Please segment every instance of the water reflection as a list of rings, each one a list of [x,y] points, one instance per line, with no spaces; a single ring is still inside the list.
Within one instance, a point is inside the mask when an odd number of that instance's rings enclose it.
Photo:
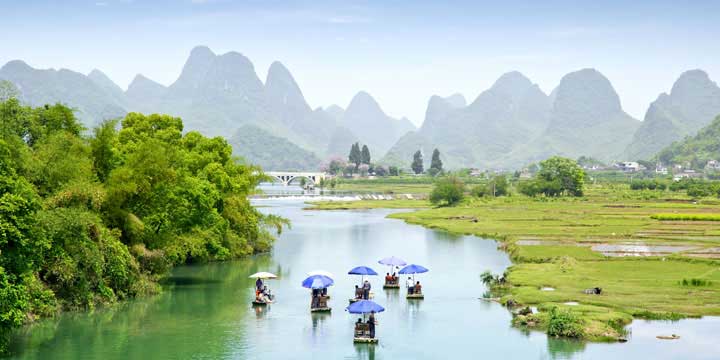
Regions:
[[[575,354],[580,353],[585,350],[586,343],[581,341],[571,339],[567,339],[548,337],[547,342],[548,351],[552,359],[571,359]]]

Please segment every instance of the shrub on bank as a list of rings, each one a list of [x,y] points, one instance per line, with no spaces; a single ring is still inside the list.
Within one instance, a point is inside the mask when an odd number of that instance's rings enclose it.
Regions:
[[[435,184],[429,198],[430,202],[435,205],[444,206],[452,206],[460,202],[464,198],[465,184],[456,177],[446,177],[438,180]]]

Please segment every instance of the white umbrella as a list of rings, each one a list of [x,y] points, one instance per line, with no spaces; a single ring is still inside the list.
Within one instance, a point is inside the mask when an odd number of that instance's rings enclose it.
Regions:
[[[327,271],[321,270],[315,270],[307,273],[308,276],[319,275],[326,276],[332,279],[334,279],[334,275],[331,273]]]
[[[277,278],[277,275],[267,272],[259,272],[249,276],[249,278],[272,279]]]

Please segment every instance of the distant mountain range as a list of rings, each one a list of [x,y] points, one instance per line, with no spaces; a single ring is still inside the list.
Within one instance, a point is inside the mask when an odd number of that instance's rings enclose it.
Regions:
[[[318,108],[313,110],[307,103],[300,88],[287,68],[277,61],[271,65],[264,84],[258,77],[250,60],[235,51],[216,56],[208,47],[198,46],[192,50],[177,80],[166,87],[138,73],[125,92],[98,69],[86,75],[68,70],[37,70],[18,60],[9,62],[0,69],[0,78],[13,82],[21,93],[23,101],[36,106],[48,103],[62,102],[76,109],[78,117],[90,128],[105,119],[123,116],[128,112],[165,113],[183,118],[186,131],[195,130],[211,136],[225,135],[234,145],[235,153],[268,169],[279,169],[289,167],[296,169],[317,169],[321,159],[346,156],[352,143],[358,141],[369,146],[375,156],[380,157],[406,132],[416,129],[407,119],[394,119],[386,115],[375,100],[367,92],[358,92],[346,110],[334,105],[326,109]]]
[[[720,113],[720,88],[708,76],[703,70],[691,70],[682,74],[672,87],[670,94],[663,93],[652,103],[647,111],[642,125],[635,134],[625,153],[626,157],[630,159],[648,159],[673,142],[694,134],[707,125]]]
[[[510,72],[501,76],[493,85],[468,104],[462,95],[432,96],[428,102],[424,122],[418,130],[407,118],[395,119],[386,115],[370,94],[360,91],[345,109],[336,105],[314,109],[307,103],[299,86],[288,69],[278,61],[271,64],[265,82],[259,79],[250,60],[236,51],[218,55],[202,45],[192,50],[177,80],[168,87],[138,74],[125,91],[97,69],[86,75],[68,70],[38,70],[16,59],[0,68],[0,78],[13,82],[21,93],[23,101],[36,106],[47,103],[62,102],[76,109],[78,117],[90,128],[104,119],[123,116],[128,112],[165,113],[184,118],[185,131],[196,130],[211,136],[226,136],[237,154],[268,169],[315,170],[321,162],[333,157],[346,157],[352,143],[360,142],[369,146],[373,158],[385,164],[408,167],[414,152],[420,149],[428,162],[433,149],[438,148],[446,168],[474,167],[481,168],[518,168],[556,154],[576,158],[583,155],[606,161],[648,159],[673,142],[696,133],[720,113],[720,89],[702,70],[692,70],[681,75],[669,94],[662,94],[650,106],[642,123],[623,112],[619,98],[608,79],[594,69],[585,69],[567,74],[549,96],[522,73]]]

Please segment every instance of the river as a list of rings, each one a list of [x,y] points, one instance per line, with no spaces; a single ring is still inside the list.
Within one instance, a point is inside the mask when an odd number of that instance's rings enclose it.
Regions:
[[[275,213],[290,219],[293,227],[280,235],[272,253],[245,260],[175,268],[161,295],[128,302],[93,312],[66,313],[55,319],[44,320],[15,332],[11,345],[14,359],[393,359],[485,358],[490,359],[560,359],[571,358],[594,359],[716,359],[720,357],[720,347],[717,343],[720,318],[691,319],[676,322],[636,321],[632,324],[629,343],[595,344],[549,338],[539,332],[528,332],[511,327],[511,314],[499,304],[479,300],[485,290],[478,275],[486,269],[499,274],[511,264],[507,254],[498,250],[496,242],[469,236],[458,236],[386,218],[390,210],[346,211],[305,211],[302,199],[280,199],[256,200],[262,211]],[[387,309],[378,315],[378,345],[353,345],[353,323],[358,317],[343,311],[360,278],[346,274],[354,266],[367,265],[384,274],[387,270],[376,261],[391,254],[428,268],[430,272],[418,276],[427,297],[423,300],[407,301],[402,290],[383,291],[380,277],[371,277],[375,300]],[[335,274],[335,286],[330,288],[332,314],[309,313],[309,291],[299,286],[307,271],[322,269]],[[258,271],[271,271],[281,277],[268,283],[277,297],[276,302],[265,309],[250,306],[254,282],[247,276]],[[656,334],[681,334],[681,340],[657,341]]]

